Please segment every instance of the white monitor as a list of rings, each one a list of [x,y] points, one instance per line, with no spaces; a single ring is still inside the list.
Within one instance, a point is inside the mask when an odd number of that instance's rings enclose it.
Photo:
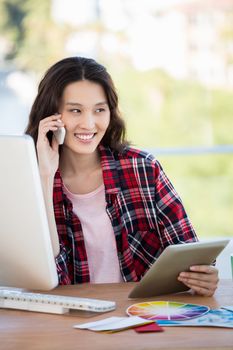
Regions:
[[[12,287],[37,290],[50,290],[57,286],[58,280],[54,256],[51,243],[48,223],[40,179],[34,142],[30,136],[0,135],[0,245],[0,287]]]

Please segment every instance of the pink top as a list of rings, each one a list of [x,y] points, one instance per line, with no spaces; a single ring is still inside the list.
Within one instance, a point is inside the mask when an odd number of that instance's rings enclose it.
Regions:
[[[81,223],[84,237],[85,246],[87,254],[90,276],[90,283],[114,283],[121,282],[122,280],[117,253],[116,242],[114,232],[109,218],[106,211],[105,193],[104,184],[102,184],[99,188],[87,194],[77,194],[71,193],[64,185],[64,192],[71,201],[73,205],[73,211],[78,217]]]

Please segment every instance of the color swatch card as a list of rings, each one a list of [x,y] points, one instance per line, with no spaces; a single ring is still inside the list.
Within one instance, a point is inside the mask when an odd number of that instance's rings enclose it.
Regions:
[[[183,326],[181,327],[188,326],[199,326],[218,327],[229,328],[233,328],[233,312],[231,311],[221,309],[217,309],[215,310],[211,310],[206,314],[200,317],[190,320],[177,321],[167,320],[158,320],[157,323],[161,326]]]
[[[129,316],[138,316],[144,318],[148,320],[175,320],[179,321],[182,320],[186,320],[202,316],[209,311],[209,307],[201,305],[181,303],[177,302],[163,301],[154,301],[150,302],[146,302],[134,304],[129,307],[126,311]]]
[[[91,322],[82,324],[74,325],[74,328],[83,329],[88,329],[90,330],[99,332],[100,331],[118,331],[126,329],[133,328],[137,326],[148,324],[154,322],[151,320],[146,320],[137,316],[133,316],[135,317],[111,317],[100,320],[95,322]]]
[[[142,333],[155,332],[161,332],[165,330],[161,327],[155,322],[152,323],[144,325],[138,327],[138,326],[133,329],[138,333]]]
[[[229,305],[227,306],[222,306],[221,309],[225,309],[229,311],[233,312],[233,305]]]

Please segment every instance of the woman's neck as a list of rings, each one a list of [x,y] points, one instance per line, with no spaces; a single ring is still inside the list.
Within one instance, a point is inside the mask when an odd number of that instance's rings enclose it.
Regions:
[[[95,153],[87,154],[79,154],[75,153],[64,147],[61,153],[59,165],[62,178],[65,185],[70,192],[80,194],[90,193],[97,188],[103,183],[103,177],[99,154],[97,150]]]
[[[100,157],[97,150],[93,153],[89,154],[78,154],[63,146],[62,152],[61,152],[59,165],[61,172],[62,173],[68,176],[70,176],[78,174],[88,174],[101,168]]]

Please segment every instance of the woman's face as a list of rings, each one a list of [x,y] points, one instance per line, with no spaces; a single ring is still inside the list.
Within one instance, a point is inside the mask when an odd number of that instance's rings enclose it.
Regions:
[[[103,137],[110,123],[110,111],[105,93],[103,87],[99,84],[86,80],[85,80],[72,83],[66,86],[63,93],[59,113],[61,113],[61,118],[65,125],[66,133],[64,144],[73,151],[80,154],[89,154],[95,152]]]

